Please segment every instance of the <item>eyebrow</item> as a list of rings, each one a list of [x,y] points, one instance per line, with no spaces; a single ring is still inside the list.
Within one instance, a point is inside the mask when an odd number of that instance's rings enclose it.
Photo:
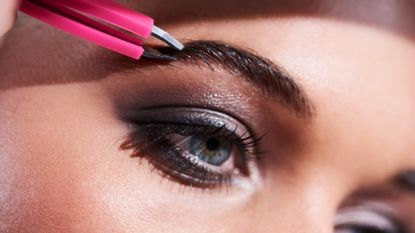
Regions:
[[[179,51],[166,47],[157,48],[157,50],[163,54],[171,56],[175,58],[175,62],[182,62],[207,67],[213,70],[218,67],[223,69],[235,77],[240,77],[244,79],[260,90],[265,96],[270,97],[276,100],[281,104],[292,111],[297,115],[305,119],[309,119],[313,114],[313,108],[311,102],[307,97],[305,93],[302,89],[286,71],[271,61],[252,52],[223,42],[199,40],[186,43],[184,49]]]

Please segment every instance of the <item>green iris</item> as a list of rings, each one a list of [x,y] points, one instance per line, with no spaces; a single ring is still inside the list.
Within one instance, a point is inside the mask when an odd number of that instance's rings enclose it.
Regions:
[[[197,157],[201,160],[209,164],[217,166],[222,165],[226,161],[227,161],[231,154],[232,150],[232,143],[228,140],[215,137],[197,136],[191,136],[189,143],[189,150],[193,155]]]

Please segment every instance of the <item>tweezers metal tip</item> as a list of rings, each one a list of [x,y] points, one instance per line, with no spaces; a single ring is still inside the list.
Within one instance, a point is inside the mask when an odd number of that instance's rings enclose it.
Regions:
[[[177,50],[182,50],[184,47],[184,45],[177,40],[171,35],[169,33],[154,25],[152,29],[152,35],[158,39],[159,39]]]
[[[159,51],[153,48],[145,48],[144,52],[142,56],[150,59],[154,59],[162,61],[175,61],[176,59],[175,57],[165,54],[160,53]]]

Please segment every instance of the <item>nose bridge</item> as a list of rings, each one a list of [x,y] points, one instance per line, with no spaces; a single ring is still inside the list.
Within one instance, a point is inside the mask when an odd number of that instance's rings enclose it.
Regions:
[[[267,215],[262,216],[265,227],[262,232],[305,233],[333,233],[334,225],[334,218],[338,207],[341,201],[343,194],[335,185],[331,184],[330,178],[325,178],[318,179],[310,178],[298,183],[290,185],[281,185],[279,189],[274,189],[274,191],[266,192],[263,205],[266,209]]]
[[[287,226],[289,228],[284,232],[297,233],[333,233],[333,215],[331,209],[333,209],[326,204],[328,203],[323,203],[317,204],[313,203],[313,206],[310,206],[310,203],[304,203],[304,207],[299,206],[298,210],[291,212],[291,218],[293,223]]]
[[[274,210],[273,217],[269,219],[271,228],[268,232],[302,233],[333,233],[333,212],[331,207],[326,203],[312,203],[311,201],[301,200],[297,199],[288,210],[286,213],[277,213],[279,212]]]
[[[270,223],[270,229],[263,232],[278,233],[282,232],[287,233],[333,233],[333,216],[328,209],[330,209],[326,206],[305,206],[294,204],[287,213],[279,213],[276,210],[272,218],[269,219]]]

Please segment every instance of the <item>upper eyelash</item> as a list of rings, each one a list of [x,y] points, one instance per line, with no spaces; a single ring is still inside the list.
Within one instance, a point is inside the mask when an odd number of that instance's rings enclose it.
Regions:
[[[204,129],[200,133],[206,133],[211,136],[215,136],[229,140],[234,143],[243,147],[246,151],[249,156],[244,159],[259,159],[258,155],[263,153],[257,151],[253,151],[247,150],[251,148],[255,149],[259,146],[265,134],[258,137],[247,131],[245,131],[242,135],[238,136],[236,134],[236,129],[226,135],[227,130],[225,125],[219,127],[202,125],[180,124],[169,123],[163,122],[149,121],[149,123],[143,125],[151,125],[151,124],[160,126],[161,125],[169,127],[170,126],[176,127],[176,129],[169,133],[177,133],[183,136],[189,136],[193,134],[181,134],[177,132],[184,128],[179,127],[201,127]]]
[[[251,141],[254,137],[249,135],[246,137],[235,136],[235,131],[228,133],[225,126],[220,127],[200,125],[180,124],[162,122],[150,122],[152,123],[143,124],[146,130],[154,130],[150,127],[156,127],[162,131],[164,131],[163,135],[153,138],[151,142],[146,142],[142,143],[138,138],[144,135],[134,135],[136,131],[129,135],[129,139],[121,145],[121,149],[134,149],[133,156],[139,157],[140,151],[150,147],[154,144],[164,140],[164,134],[177,133],[183,136],[190,136],[199,133],[205,133],[214,136],[226,138],[230,140],[238,146],[243,149],[244,157],[244,161],[247,161],[251,159],[255,159],[254,153],[248,153],[250,147],[254,147],[262,139],[255,139]],[[231,178],[230,174],[223,174],[216,172],[214,172],[196,161],[192,161],[180,155],[181,158],[175,158],[181,160],[187,159],[178,170],[180,170],[186,166],[186,162],[192,166],[192,169],[197,170],[202,173],[202,177],[209,178],[207,177],[214,178],[215,181],[209,181],[209,179],[205,179],[193,180],[194,183],[190,184],[206,188],[210,188],[214,186],[218,186],[220,187],[224,185],[229,186],[231,182]],[[154,164],[161,161],[160,158],[156,158],[149,156],[148,158],[156,170],[159,164]],[[161,153],[171,153],[173,145],[168,146],[170,147],[164,149]],[[168,157],[164,157],[163,163],[164,162],[175,159]],[[168,175],[170,174],[164,174],[166,177],[175,179],[175,178]],[[199,127],[199,129],[195,131],[194,127]],[[178,154],[177,149],[173,150]],[[141,126],[133,126],[137,128]],[[174,173],[176,171],[169,171]]]
[[[251,132],[247,130],[238,137],[232,137],[236,136],[236,132],[237,128],[234,129],[227,135],[224,133],[229,132],[225,124],[219,127],[197,124],[181,124],[173,123],[162,121],[156,121],[150,120],[145,123],[141,123],[135,122],[135,125],[148,125],[152,124],[157,125],[174,126],[178,127],[182,126],[201,127],[205,128],[205,132],[200,133],[210,133],[215,132],[210,136],[216,136],[221,137],[227,139],[232,139],[232,142],[236,143],[242,146],[246,149],[252,149],[254,151],[246,150],[248,157],[245,159],[249,160],[253,159],[258,160],[262,160],[262,155],[266,153],[266,151],[259,151],[258,149],[262,141],[266,134],[262,134],[258,136]],[[219,131],[223,131],[222,135]]]

